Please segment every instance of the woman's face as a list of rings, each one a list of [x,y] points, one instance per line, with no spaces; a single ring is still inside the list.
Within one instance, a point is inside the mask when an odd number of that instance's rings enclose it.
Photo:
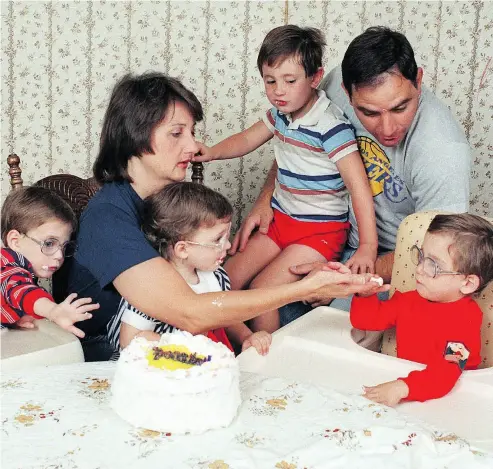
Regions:
[[[154,130],[151,139],[151,143],[154,153],[142,155],[142,161],[153,179],[161,183],[163,187],[169,183],[182,181],[186,175],[186,170],[194,154],[198,152],[198,148],[194,136],[195,122],[187,106],[180,102],[176,102],[168,110],[164,119]]]

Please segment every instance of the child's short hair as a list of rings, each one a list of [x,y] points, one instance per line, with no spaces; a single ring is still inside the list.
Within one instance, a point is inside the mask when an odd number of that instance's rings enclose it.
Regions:
[[[50,190],[39,186],[29,186],[11,192],[6,198],[2,207],[1,214],[1,236],[4,246],[7,246],[7,236],[10,231],[15,230],[22,234],[26,233],[53,219],[59,220],[71,225],[73,231],[75,231],[77,226],[77,219],[71,207],[59,196]]]
[[[203,185],[189,182],[177,182],[168,185],[157,193],[145,199],[142,229],[145,235],[151,244],[164,258],[168,259],[168,247],[173,246],[179,241],[187,240],[200,228],[213,226],[217,220],[231,218],[233,209],[229,201],[221,194]]]
[[[480,292],[489,282],[493,280],[493,225],[483,218],[475,215],[465,213],[463,214],[443,214],[435,216],[428,229],[427,232],[431,234],[444,234],[452,237],[453,241],[450,254],[454,262],[454,269],[465,274],[473,274],[478,276],[480,280],[480,285],[476,292]]]
[[[279,60],[283,60],[291,56],[297,57],[304,69],[307,77],[313,76],[322,65],[324,48],[326,44],[323,33],[318,29],[310,27],[302,28],[295,25],[286,25],[272,29],[266,36],[260,48],[257,62],[257,66],[262,76],[262,67],[265,63],[269,66],[276,64]]]

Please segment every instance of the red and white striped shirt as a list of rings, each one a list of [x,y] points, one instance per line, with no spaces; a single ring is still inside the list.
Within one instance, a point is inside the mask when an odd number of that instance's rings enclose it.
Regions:
[[[7,248],[1,248],[1,271],[0,275],[2,300],[1,303],[1,324],[12,324],[18,321],[22,316],[27,315],[34,317],[36,319],[42,319],[42,317],[34,313],[34,303],[41,298],[47,298],[53,301],[52,297],[48,292],[38,285],[31,263],[23,256],[17,252]]]

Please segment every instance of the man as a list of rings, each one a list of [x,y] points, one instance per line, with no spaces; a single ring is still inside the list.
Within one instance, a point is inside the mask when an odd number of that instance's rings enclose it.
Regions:
[[[422,84],[423,70],[417,67],[412,47],[404,35],[384,27],[371,27],[351,42],[340,67],[336,67],[324,80],[320,86],[327,92],[329,98],[343,110],[355,128],[358,144],[365,166],[374,198],[379,242],[379,254],[375,266],[376,273],[390,283],[398,225],[407,215],[424,210],[439,210],[455,212],[467,212],[469,205],[470,148],[463,131],[448,108]],[[243,249],[252,231],[256,228],[265,233],[272,216],[270,201],[277,170],[274,163],[258,200],[233,241],[232,252]],[[358,235],[352,210],[350,214],[351,229],[346,249],[341,260],[351,267],[350,257],[358,246]],[[285,324],[301,314],[298,310],[294,315],[291,304],[281,312],[281,323]],[[305,274],[317,266],[308,264],[291,268],[294,273]],[[349,310],[350,302],[333,301],[332,306]],[[234,278],[234,272],[228,273]]]

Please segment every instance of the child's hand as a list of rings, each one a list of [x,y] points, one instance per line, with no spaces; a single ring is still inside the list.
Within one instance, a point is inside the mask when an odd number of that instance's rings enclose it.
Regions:
[[[377,247],[369,244],[361,244],[352,257],[347,261],[345,265],[350,269],[352,273],[359,273],[363,274],[368,273],[375,273],[375,262],[377,255]]]
[[[193,162],[206,162],[210,161],[214,159],[214,157],[211,151],[211,149],[204,144],[200,142],[196,142],[197,145],[199,149],[197,153],[193,156],[192,161]]]
[[[55,305],[46,317],[64,329],[72,333],[82,339],[85,335],[83,331],[73,325],[74,323],[86,320],[92,318],[92,316],[89,312],[99,308],[99,303],[92,303],[92,298],[81,298],[76,300],[77,294],[72,292],[62,303]]]
[[[251,346],[255,347],[255,348],[260,355],[265,355],[268,353],[272,340],[271,334],[265,331],[260,331],[252,334],[243,342],[242,347],[242,352],[251,347]]]
[[[15,327],[16,326],[20,328],[33,329],[35,328],[34,320],[35,319],[31,316],[26,315],[22,317],[15,323]]]
[[[409,389],[406,383],[401,380],[396,380],[394,381],[388,382],[375,386],[368,387],[366,386],[363,387],[364,391],[363,396],[372,401],[392,407],[398,404],[403,399],[407,397],[409,393]]]

